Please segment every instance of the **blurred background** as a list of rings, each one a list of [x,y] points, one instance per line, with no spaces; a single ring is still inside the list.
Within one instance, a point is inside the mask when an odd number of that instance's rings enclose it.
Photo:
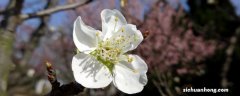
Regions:
[[[71,61],[76,49],[72,39],[73,23],[77,16],[81,16],[86,24],[96,29],[101,30],[101,25],[100,12],[104,9],[118,9],[123,13],[128,22],[137,25],[137,27],[146,37],[139,47],[130,53],[137,54],[145,60],[148,65],[149,69],[147,74],[148,78],[148,82],[141,93],[135,94],[135,96],[143,96],[147,95],[158,96],[194,96],[201,93],[183,93],[181,90],[187,87],[200,88],[228,88],[230,92],[224,93],[205,93],[202,95],[240,96],[239,87],[240,85],[238,65],[240,61],[240,47],[239,43],[240,25],[240,0],[1,0],[0,3],[0,96],[41,96],[51,91],[51,85],[47,78],[47,73],[45,63],[47,61],[51,63],[56,71],[58,81],[62,84],[66,84],[70,82],[74,81],[73,75],[71,69]],[[112,85],[102,89],[86,89],[78,95],[91,96],[128,96],[118,90]]]

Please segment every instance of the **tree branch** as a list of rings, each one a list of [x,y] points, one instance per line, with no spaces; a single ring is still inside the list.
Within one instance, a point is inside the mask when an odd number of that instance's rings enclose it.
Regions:
[[[229,82],[227,78],[227,75],[230,68],[230,66],[232,62],[232,58],[231,58],[233,54],[238,38],[239,33],[240,35],[240,28],[238,28],[235,33],[230,39],[230,44],[228,48],[226,50],[226,60],[224,64],[223,64],[221,76],[222,76],[221,85],[223,88],[227,88],[229,86]]]
[[[67,5],[57,6],[57,7],[44,10],[40,11],[36,13],[26,14],[22,14],[20,15],[21,19],[28,19],[36,17],[40,17],[52,14],[52,13],[56,13],[57,12],[66,10],[73,9],[77,7],[79,7],[89,3],[94,0],[86,0],[72,4]]]
[[[10,0],[10,1],[5,10],[4,11],[0,11],[0,14],[3,14],[3,18],[4,18],[2,22],[0,22],[0,27],[4,28],[5,29],[14,29],[16,28],[19,23],[20,25],[21,20],[19,20],[19,17],[18,17],[21,12],[21,11],[23,7],[24,0]]]
[[[52,66],[53,65],[47,62],[46,64],[47,68],[48,75],[48,79],[52,86],[52,88],[51,92],[50,92],[44,96],[73,96],[79,94],[81,91],[82,93],[85,88],[81,85],[76,82],[71,82],[67,84],[64,84],[60,86],[60,83],[58,81],[56,77],[56,73]]]

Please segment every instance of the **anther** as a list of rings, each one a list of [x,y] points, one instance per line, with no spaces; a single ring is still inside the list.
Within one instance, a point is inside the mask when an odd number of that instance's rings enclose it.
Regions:
[[[115,21],[117,22],[118,21],[118,17],[115,17]]]
[[[138,70],[133,70],[134,73],[138,73]]]
[[[127,56],[128,61],[130,64],[133,60],[133,58],[129,56]]]
[[[121,32],[124,32],[126,30],[123,28],[121,28]]]

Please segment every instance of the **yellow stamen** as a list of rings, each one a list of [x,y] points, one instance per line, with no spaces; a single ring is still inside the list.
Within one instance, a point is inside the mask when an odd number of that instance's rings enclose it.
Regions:
[[[117,17],[115,17],[115,21],[117,22],[119,18]]]
[[[118,17],[115,17],[115,23],[113,32],[115,32],[116,26],[118,21]]]
[[[131,63],[133,60],[133,58],[129,56],[127,58],[129,63]]]
[[[99,36],[100,33],[98,32],[96,32],[96,36]]]
[[[124,32],[125,30],[125,28],[121,28],[121,32]]]
[[[138,73],[138,70],[133,70],[134,73]]]

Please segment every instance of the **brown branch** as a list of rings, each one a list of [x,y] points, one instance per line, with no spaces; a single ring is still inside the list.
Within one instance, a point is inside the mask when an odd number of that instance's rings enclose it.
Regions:
[[[230,44],[228,48],[226,50],[226,58],[227,56],[225,63],[223,64],[221,76],[222,76],[221,85],[223,88],[227,88],[229,85],[229,83],[227,77],[228,72],[232,61],[232,58],[231,58],[233,54],[235,48],[238,38],[237,38],[240,33],[240,28],[238,28],[235,33],[230,39]]]
[[[52,66],[53,65],[47,62],[46,64],[48,73],[48,79],[50,82],[52,86],[52,88],[51,92],[50,92],[44,96],[73,96],[79,94],[81,91],[82,93],[85,88],[81,85],[76,82],[71,82],[67,84],[64,84],[60,86],[60,84],[57,79],[56,77],[56,73]]]
[[[19,20],[19,17],[18,17],[21,12],[21,11],[23,7],[24,0],[10,0],[10,1],[5,10],[0,12],[0,14],[3,14],[3,18],[4,18],[2,22],[0,22],[0,27],[4,28],[5,29],[16,29],[17,25],[21,23],[21,20]]]
[[[57,12],[66,10],[73,9],[77,7],[79,7],[89,3],[94,0],[85,0],[83,1],[67,5],[57,6],[57,7],[44,10],[40,11],[36,13],[26,14],[22,14],[20,15],[21,19],[28,19],[36,17],[40,17],[52,14],[52,13],[56,13]]]

